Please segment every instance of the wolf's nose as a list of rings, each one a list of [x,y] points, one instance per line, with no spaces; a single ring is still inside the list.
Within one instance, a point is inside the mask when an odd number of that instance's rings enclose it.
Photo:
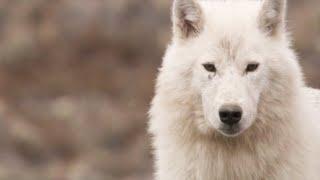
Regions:
[[[241,119],[242,117],[242,108],[240,106],[234,105],[225,105],[220,108],[219,113],[220,119],[224,124],[231,125],[237,124]]]

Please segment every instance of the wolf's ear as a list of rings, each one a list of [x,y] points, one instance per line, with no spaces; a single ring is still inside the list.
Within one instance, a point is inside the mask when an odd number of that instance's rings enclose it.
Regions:
[[[177,36],[182,39],[186,39],[190,37],[194,37],[198,35],[203,29],[203,14],[199,4],[193,0],[174,0],[172,16],[173,26],[174,35]]]
[[[264,0],[261,11],[260,12],[258,21],[260,30],[261,30],[269,36],[275,36],[280,32],[278,31],[284,30],[285,26],[286,10],[287,1],[285,0]]]

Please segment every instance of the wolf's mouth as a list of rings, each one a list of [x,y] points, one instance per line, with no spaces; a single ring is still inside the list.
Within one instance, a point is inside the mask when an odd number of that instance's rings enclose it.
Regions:
[[[233,137],[238,136],[241,132],[241,128],[239,124],[230,125],[226,125],[224,124],[220,126],[219,131],[224,135],[228,137]]]

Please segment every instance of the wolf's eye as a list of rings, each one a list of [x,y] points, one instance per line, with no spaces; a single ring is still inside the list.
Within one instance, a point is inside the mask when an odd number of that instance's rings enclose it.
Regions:
[[[246,73],[253,72],[257,70],[259,66],[259,63],[252,63],[248,64],[246,69]]]
[[[209,72],[216,72],[216,68],[214,64],[209,63],[205,63],[204,65],[203,63],[203,67]]]

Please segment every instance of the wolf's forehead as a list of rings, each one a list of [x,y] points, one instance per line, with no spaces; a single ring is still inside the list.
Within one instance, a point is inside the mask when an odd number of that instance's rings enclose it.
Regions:
[[[225,1],[219,0],[198,0],[204,13],[205,17],[206,24],[214,28],[226,28],[226,30],[232,30],[239,31],[244,28],[256,26],[258,17],[262,4],[263,3],[259,0],[223,0]]]
[[[263,3],[263,1],[261,0],[198,0],[199,3],[203,10],[207,11],[208,12],[222,14],[256,14],[260,10]]]
[[[262,3],[258,0],[254,1],[250,0],[227,1],[215,0],[199,0],[201,6],[203,10],[205,15],[205,19],[207,27],[202,37],[204,42],[209,40],[208,47],[213,48],[216,54],[227,56],[231,59],[236,59],[236,56],[243,54],[247,54],[247,52],[253,48],[257,45],[256,41],[260,38],[260,32],[258,28],[258,18],[259,12],[261,8]]]
[[[226,35],[226,36],[217,37],[212,41],[206,43],[206,38],[202,39],[204,40],[199,43],[203,43],[203,46],[200,45],[196,47],[199,48],[203,48],[201,49],[203,50],[199,51],[201,57],[202,56],[203,56],[202,60],[208,61],[208,59],[211,59],[216,62],[224,62],[225,60],[236,61],[241,63],[242,60],[246,61],[250,59],[254,59],[258,57],[260,52],[261,52],[261,45],[260,45],[253,41],[251,41],[250,37],[249,39],[243,36],[230,36]]]
[[[218,43],[216,47],[218,51],[226,56],[230,59],[236,59],[237,54],[238,54],[241,49],[243,42],[244,44],[243,40],[240,39],[242,38],[235,39],[231,39],[227,37],[222,37],[222,38],[218,40]]]

